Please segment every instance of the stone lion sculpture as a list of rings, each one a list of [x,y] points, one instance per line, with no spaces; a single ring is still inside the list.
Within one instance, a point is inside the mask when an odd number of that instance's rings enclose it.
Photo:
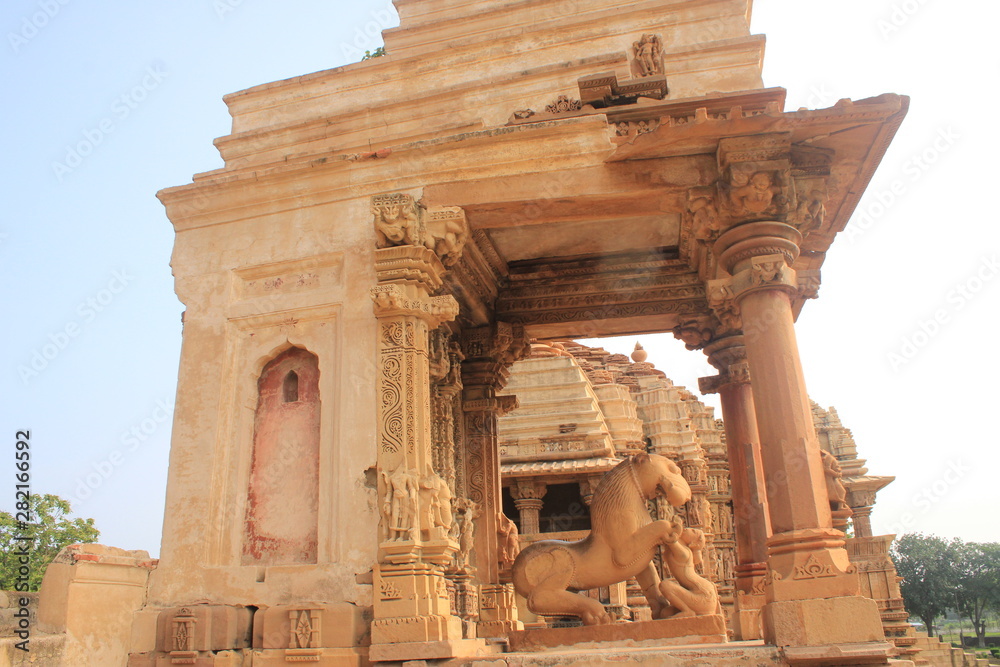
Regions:
[[[604,587],[635,577],[642,588],[656,618],[666,609],[667,605],[659,590],[659,577],[651,562],[656,549],[661,545],[676,542],[683,528],[679,521],[653,520],[647,508],[647,500],[663,496],[673,507],[680,507],[691,499],[691,491],[678,466],[667,458],[653,454],[638,454],[620,463],[603,478],[595,491],[591,506],[592,531],[585,539],[575,542],[548,540],[536,542],[524,548],[513,564],[512,577],[516,591],[526,599],[528,607],[533,613],[579,616],[585,625],[609,624],[612,620],[598,600],[572,593],[567,589],[584,590]]]

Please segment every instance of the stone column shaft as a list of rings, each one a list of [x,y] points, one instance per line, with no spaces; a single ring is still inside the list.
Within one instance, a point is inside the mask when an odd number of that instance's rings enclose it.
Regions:
[[[515,500],[515,504],[520,513],[521,534],[536,534],[540,532],[540,511],[543,505],[542,499],[530,498],[520,498]]]
[[[462,362],[463,406],[465,417],[466,474],[468,498],[479,507],[475,533],[475,554],[478,578],[481,584],[479,633],[480,637],[505,636],[510,631],[524,627],[517,619],[513,586],[501,583],[499,578],[500,534],[502,507],[497,418],[516,407],[516,396],[497,396],[508,380],[509,366],[529,349],[523,329],[499,322],[494,325],[463,331],[462,345],[466,360]]]
[[[735,586],[737,615],[733,625],[737,636],[744,640],[761,638],[759,611],[764,603],[764,578],[766,574],[767,540],[771,533],[760,448],[760,440],[750,375],[742,335],[731,335],[710,343],[704,348],[711,362],[720,372],[720,376],[701,379],[702,392],[718,391],[720,395],[729,462],[736,548]]]
[[[786,658],[792,663],[809,653],[805,646],[863,643],[873,655],[883,656],[883,636],[876,604],[860,596],[859,580],[845,550],[843,533],[833,529],[824,471],[796,341],[791,295],[800,293],[800,275],[791,267],[798,255],[801,235],[795,228],[780,222],[749,222],[729,228],[715,243],[714,250],[721,266],[733,276],[709,283],[710,297],[722,317],[738,316],[744,337],[760,442],[769,516],[773,533],[768,540],[768,569],[765,582],[766,603],[762,611],[764,640],[785,647]]]

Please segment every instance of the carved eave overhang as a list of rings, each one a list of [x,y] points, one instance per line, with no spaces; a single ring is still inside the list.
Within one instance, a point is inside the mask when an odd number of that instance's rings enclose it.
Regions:
[[[510,486],[516,479],[536,477],[543,478],[550,484],[560,483],[577,479],[582,475],[601,474],[606,473],[620,463],[622,459],[611,457],[602,457],[578,459],[541,461],[507,462],[502,456],[501,461],[501,472],[504,482],[504,486]]]
[[[590,328],[604,335],[670,330],[680,322],[709,312],[704,284],[673,248],[652,248],[639,251],[514,262],[510,263],[507,283],[497,302],[497,318],[525,325],[534,338],[553,339],[575,335],[586,335]]]
[[[836,234],[843,231],[907,111],[909,99],[892,93],[880,96],[857,101],[842,100],[831,108],[782,112],[778,103],[771,103],[762,111],[735,104],[728,110],[713,111],[707,102],[696,108],[694,118],[686,117],[679,123],[679,113],[664,113],[655,129],[634,136],[618,147],[608,161],[612,163],[687,157],[695,155],[720,155],[720,141],[743,138],[779,137],[788,149],[774,159],[789,161],[791,178],[821,178],[825,184],[825,216],[818,228],[809,230],[801,246],[802,252],[794,267],[798,270],[819,269]],[[712,187],[723,174],[712,174],[703,185]],[[694,234],[690,228],[681,233],[690,239]],[[693,265],[704,265],[695,258],[691,258]]]
[[[842,481],[849,491],[854,492],[860,492],[865,491],[872,492],[876,492],[884,488],[895,480],[895,476],[874,476],[866,475],[855,477],[844,477]]]

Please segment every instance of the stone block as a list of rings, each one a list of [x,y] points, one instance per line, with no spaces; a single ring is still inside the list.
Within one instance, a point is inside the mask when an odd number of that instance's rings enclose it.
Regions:
[[[870,599],[852,596],[846,597],[773,602],[764,606],[762,613],[765,641],[781,647],[805,647],[874,642],[884,642],[885,638],[876,602]]]
[[[174,651],[217,651],[249,648],[251,643],[253,614],[251,609],[240,606],[214,605],[190,605],[190,606],[170,608],[160,612],[158,616],[156,650],[168,653]]]
[[[279,605],[259,610],[253,618],[253,647],[259,649],[350,648],[368,644],[369,626],[366,610],[348,603]]]

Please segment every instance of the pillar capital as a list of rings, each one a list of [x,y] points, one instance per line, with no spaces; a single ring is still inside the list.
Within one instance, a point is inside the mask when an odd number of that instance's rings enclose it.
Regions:
[[[547,485],[545,482],[532,479],[519,479],[514,482],[510,488],[511,495],[515,502],[519,501],[536,500],[540,503],[542,498],[547,494]]]
[[[699,379],[699,388],[702,394],[719,393],[723,387],[736,384],[743,385],[750,385],[750,372],[748,364],[744,339],[741,334],[735,334],[716,339],[704,346],[703,351],[708,357],[709,363],[719,370],[719,374],[715,376],[704,377]]]

